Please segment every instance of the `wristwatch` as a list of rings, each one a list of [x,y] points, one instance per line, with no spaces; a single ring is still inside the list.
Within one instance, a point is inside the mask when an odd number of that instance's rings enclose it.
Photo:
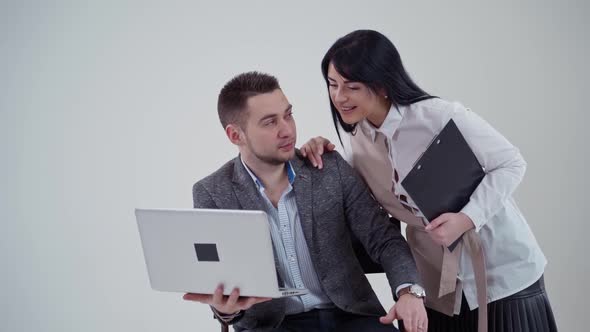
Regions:
[[[399,299],[402,295],[409,294],[422,299],[426,297],[426,293],[424,289],[424,288],[417,284],[412,284],[412,285],[401,289],[398,294]]]

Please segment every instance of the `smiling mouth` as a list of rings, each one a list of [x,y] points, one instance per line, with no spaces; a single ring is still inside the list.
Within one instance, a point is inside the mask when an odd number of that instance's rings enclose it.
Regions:
[[[356,108],[356,106],[351,106],[353,107],[340,107],[339,110],[343,113],[349,113],[355,110]]]

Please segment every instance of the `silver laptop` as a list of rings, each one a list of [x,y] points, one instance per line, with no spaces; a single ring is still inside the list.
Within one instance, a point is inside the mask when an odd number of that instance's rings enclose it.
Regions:
[[[155,290],[164,291],[212,294],[220,282],[224,285],[224,294],[229,295],[234,287],[239,287],[241,296],[253,296],[274,298],[301,295],[308,292],[304,289],[285,289],[279,287],[267,215],[262,211],[199,209],[136,209],[135,212],[151,286]]]

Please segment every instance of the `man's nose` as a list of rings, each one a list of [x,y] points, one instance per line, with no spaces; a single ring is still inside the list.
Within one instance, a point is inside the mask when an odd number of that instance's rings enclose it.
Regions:
[[[288,137],[293,136],[293,135],[295,131],[295,126],[293,121],[289,121],[283,120],[282,119],[281,124],[279,131],[279,137]]]

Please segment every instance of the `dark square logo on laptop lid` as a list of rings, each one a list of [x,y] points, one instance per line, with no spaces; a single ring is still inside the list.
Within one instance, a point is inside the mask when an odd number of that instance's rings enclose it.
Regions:
[[[220,262],[219,257],[217,249],[216,244],[195,243],[194,245],[197,258],[198,262]]]

